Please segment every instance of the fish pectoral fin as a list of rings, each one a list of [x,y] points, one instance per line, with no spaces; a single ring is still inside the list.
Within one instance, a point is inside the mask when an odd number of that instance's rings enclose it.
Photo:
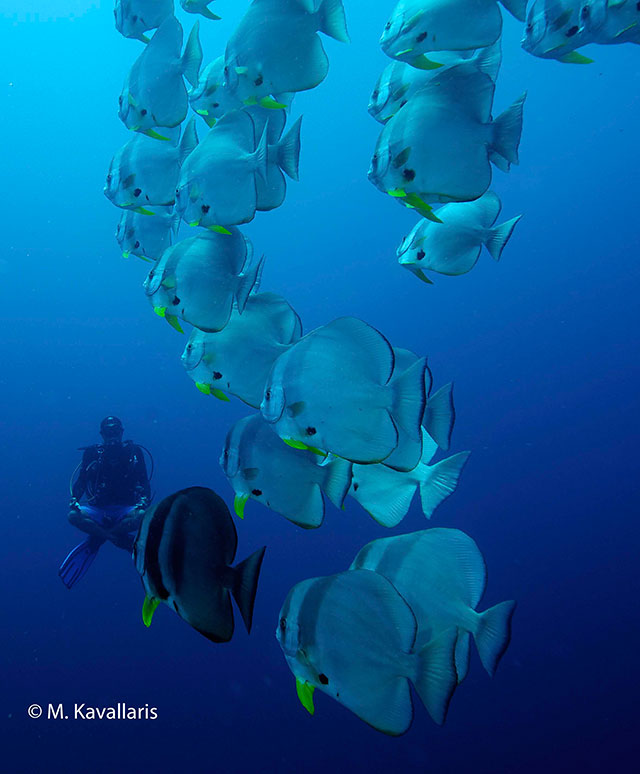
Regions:
[[[287,407],[289,413],[291,417],[297,417],[304,409],[307,404],[303,401],[299,401],[291,404]]]
[[[234,510],[236,514],[239,518],[244,519],[244,510],[246,503],[249,498],[249,494],[245,495],[236,495],[234,498]]]
[[[303,707],[308,711],[310,715],[314,715],[315,711],[313,700],[313,698],[315,687],[307,682],[296,678],[296,685],[297,695]]]
[[[392,165],[397,169],[402,166],[408,161],[411,151],[411,147],[407,147],[399,153],[393,160]]]
[[[150,627],[154,613],[160,602],[160,600],[150,597],[147,593],[143,602],[142,611],[142,616],[143,622],[146,627]]]

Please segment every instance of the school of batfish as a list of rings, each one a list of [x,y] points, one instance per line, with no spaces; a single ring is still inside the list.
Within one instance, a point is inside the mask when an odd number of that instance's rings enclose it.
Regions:
[[[258,411],[231,426],[219,461],[234,491],[234,510],[241,519],[251,498],[306,530],[322,525],[326,498],[339,509],[349,495],[383,527],[396,527],[406,515],[417,490],[426,519],[455,490],[470,452],[460,452],[432,463],[438,450],[449,451],[455,416],[451,383],[436,389],[425,357],[392,345],[381,332],[356,317],[341,317],[303,335],[301,318],[281,295],[259,291],[264,258],[239,228],[257,214],[283,205],[289,180],[298,180],[302,120],[288,121],[295,94],[321,85],[330,67],[321,35],[349,43],[343,0],[253,0],[220,55],[203,67],[199,21],[219,19],[208,0],[179,0],[183,11],[198,16],[186,40],[172,0],[115,0],[117,31],[144,44],[125,80],[119,100],[119,118],[134,134],[112,158],[104,191],[123,213],[115,234],[123,252],[153,263],[143,286],[153,310],[179,332],[192,325],[181,363],[199,391],[227,402],[232,395]],[[486,586],[485,562],[473,539],[457,529],[433,528],[369,542],[343,573],[301,581],[290,590],[278,617],[276,634],[304,707],[313,714],[315,688],[334,698],[374,728],[393,736],[406,732],[413,718],[410,683],[436,723],[444,722],[451,697],[468,672],[471,635],[485,670],[492,676],[509,643],[514,601],[477,611]],[[376,82],[367,110],[382,125],[367,175],[373,186],[416,214],[416,225],[397,247],[397,261],[429,285],[429,272],[455,276],[472,270],[483,247],[498,262],[521,216],[497,224],[502,202],[491,189],[493,166],[506,173],[517,162],[525,94],[494,119],[493,98],[501,61],[502,12],[496,0],[399,0],[381,34],[380,47],[391,60]],[[146,511],[134,547],[134,560],[145,590],[143,620],[148,626],[160,601],[213,642],[229,641],[234,631],[233,598],[249,631],[264,548],[233,567],[238,535],[225,501],[209,489],[193,486],[169,496]],[[592,61],[575,51],[587,43],[640,42],[640,6],[633,0],[533,0],[502,0],[502,5],[526,26],[522,46],[534,55],[577,64]],[[178,241],[181,221],[194,229]]]

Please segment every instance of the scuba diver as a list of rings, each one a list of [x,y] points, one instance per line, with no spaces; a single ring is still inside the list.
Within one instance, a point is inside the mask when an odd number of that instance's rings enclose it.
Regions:
[[[118,547],[131,552],[141,518],[151,499],[150,483],[142,450],[147,451],[151,460],[153,475],[153,459],[147,450],[131,441],[122,441],[124,429],[120,419],[114,416],[109,416],[101,421],[100,432],[104,443],[81,448],[84,456],[77,468],[78,474],[70,487],[71,495],[68,518],[71,524],[89,536],[71,551],[60,566],[58,574],[65,585],[70,588],[85,575],[103,542],[109,541]],[[80,506],[79,501],[85,494],[87,503]]]

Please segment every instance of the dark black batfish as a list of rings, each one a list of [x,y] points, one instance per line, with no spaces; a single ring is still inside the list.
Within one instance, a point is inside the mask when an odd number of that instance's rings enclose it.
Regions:
[[[231,640],[234,630],[234,620],[231,597],[235,599],[247,629],[250,632],[259,574],[265,550],[265,546],[232,568],[237,547],[237,534],[232,518],[224,501],[209,488],[191,487],[172,494],[145,512],[134,546],[133,553],[136,568],[141,577],[146,595],[143,607],[143,622],[149,626],[158,603],[164,602],[176,611],[181,618],[203,635],[214,642],[225,642]]]

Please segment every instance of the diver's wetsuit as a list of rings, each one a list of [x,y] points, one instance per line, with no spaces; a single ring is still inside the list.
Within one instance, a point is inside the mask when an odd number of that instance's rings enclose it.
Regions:
[[[108,445],[99,444],[85,448],[79,473],[72,487],[72,496],[78,501],[86,492],[88,504],[97,507],[120,505],[134,506],[143,498],[148,501],[150,497],[150,484],[148,478],[142,449],[130,440],[123,443]]]
[[[126,550],[131,550],[140,518],[151,497],[150,486],[142,449],[131,441],[92,445],[85,449],[77,478],[73,484],[70,519],[78,528],[88,533],[88,537],[70,552],[59,569],[59,576],[69,589],[85,574],[103,543],[107,540]],[[86,493],[88,504],[79,506],[76,502]]]

